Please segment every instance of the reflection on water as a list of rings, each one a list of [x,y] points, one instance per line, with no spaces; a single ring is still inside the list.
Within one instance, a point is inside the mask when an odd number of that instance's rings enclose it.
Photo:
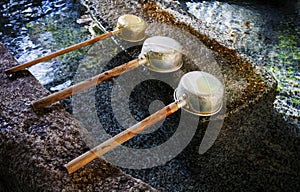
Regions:
[[[67,8],[67,4],[62,1],[56,1],[52,2],[44,1],[27,1],[5,1],[0,3],[0,11],[1,17],[0,22],[3,27],[0,29],[1,41],[5,43],[10,49],[12,51],[16,58],[20,57],[25,51],[31,51],[29,50],[33,49],[37,47],[32,44],[30,44],[29,39],[25,37],[29,36],[28,29],[25,25],[33,21],[37,21],[43,17],[54,15],[58,11],[62,11]],[[24,38],[24,44],[27,44],[27,50],[26,47],[23,47],[19,44],[22,42],[22,38]]]
[[[300,128],[300,122],[298,119],[300,115],[300,99],[299,86],[300,74],[299,70],[300,52],[300,23],[299,19],[300,13],[300,2],[294,1],[241,1],[236,0],[232,1],[185,1],[181,3],[188,11],[199,19],[206,28],[213,29],[214,32],[209,35],[226,45],[235,49],[242,55],[253,61],[255,65],[267,67],[269,71],[273,73],[279,84],[277,88],[279,92],[274,103],[276,110],[284,116],[288,120],[295,124]]]
[[[88,34],[83,26],[75,22],[83,13],[83,7],[75,1],[69,0],[65,1],[59,0],[50,1],[46,0],[35,1],[31,0],[25,0],[23,1],[5,1],[0,2],[0,24],[5,27],[0,29],[0,41],[3,42],[14,56],[18,62],[23,63],[37,58],[41,56],[58,50],[87,39],[89,35]],[[56,58],[46,62],[41,63],[30,68],[30,70],[35,76],[44,86],[52,91],[56,91],[64,88],[70,85],[73,76],[79,61],[83,56],[84,49],[83,49]]]

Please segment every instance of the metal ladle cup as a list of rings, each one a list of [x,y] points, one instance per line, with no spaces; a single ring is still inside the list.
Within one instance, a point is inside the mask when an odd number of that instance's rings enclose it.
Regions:
[[[124,15],[118,18],[117,26],[115,31],[119,31],[115,34],[120,38],[130,42],[135,42],[143,40],[145,37],[145,31],[147,26],[145,21],[139,17],[135,16],[136,15],[126,14],[128,15]]]
[[[174,93],[175,100],[178,100],[180,98],[185,98],[186,104],[183,109],[193,114],[201,116],[210,116],[215,114],[219,112],[222,106],[222,101],[224,93],[224,88],[221,82],[217,78],[210,74],[205,72],[199,71],[194,71],[186,74],[182,77],[177,88]]]
[[[221,109],[222,103],[224,88],[221,82],[215,77],[204,72],[197,71],[193,72],[189,72],[182,77],[178,86],[175,92],[176,100],[172,103],[166,106],[162,109],[149,116],[140,122],[127,129],[104,142],[83,154],[69,162],[65,166],[69,174],[74,172],[87,164],[96,158],[101,156],[132,138],[151,126],[177,111],[178,109],[182,108],[194,114],[202,116],[202,115],[206,116],[215,114]]]
[[[114,77],[118,76],[139,66],[143,65],[151,70],[163,73],[174,71],[178,70],[182,65],[182,48],[180,44],[176,41],[168,37],[155,36],[147,39],[143,45],[142,52],[138,59],[136,59],[124,64],[102,73],[82,82],[79,83],[60,91],[47,96],[36,101],[32,103],[33,108],[36,109],[51,105],[57,101],[78,93],[86,89],[99,84],[104,81]],[[155,42],[159,43],[158,45],[154,44]]]
[[[145,40],[140,54],[139,57],[140,58],[146,55],[148,59],[147,58],[148,62],[144,66],[151,70],[162,73],[172,72],[177,70],[182,67],[183,62],[182,61],[182,55],[183,49],[180,43],[173,39],[168,37],[162,36],[155,36]]]
[[[5,71],[6,74],[11,74],[44,61],[46,61],[58,56],[75,50],[94,43],[109,37],[113,35],[117,35],[121,38],[127,41],[134,42],[140,41],[144,39],[145,38],[146,22],[142,19],[134,15],[124,15],[120,17],[119,16],[116,29],[113,31],[108,32],[85,41],[68,47],[50,54],[28,62],[15,66],[6,70]]]

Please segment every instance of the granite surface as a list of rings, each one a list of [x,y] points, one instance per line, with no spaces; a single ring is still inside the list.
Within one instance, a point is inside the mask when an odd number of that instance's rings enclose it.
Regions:
[[[73,174],[68,175],[63,165],[81,154],[88,149],[79,132],[80,126],[79,122],[63,109],[62,105],[56,104],[46,110],[34,111],[31,107],[31,102],[50,93],[27,71],[22,71],[9,77],[4,74],[4,70],[17,64],[13,57],[9,54],[4,46],[0,44],[0,55],[1,60],[0,71],[0,96],[1,100],[0,107],[0,169],[1,191],[156,191],[156,190],[139,180],[127,175],[111,164],[101,159],[97,159],[84,168]]]

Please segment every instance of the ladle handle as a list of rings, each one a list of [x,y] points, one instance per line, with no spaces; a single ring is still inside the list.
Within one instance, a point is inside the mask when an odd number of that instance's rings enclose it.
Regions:
[[[114,31],[108,32],[91,39],[85,41],[68,47],[64,49],[60,50],[50,54],[28,62],[23,64],[21,64],[6,70],[5,71],[6,74],[11,74],[24,69],[28,67],[32,66],[41,62],[43,62],[49,60],[53,58],[61,55],[83,47],[94,43],[98,41],[102,40],[111,36],[116,33],[117,33],[118,30]]]
[[[139,66],[145,63],[147,59],[146,58],[142,58],[140,59],[136,59],[124,64],[107,71],[81,82],[70,87],[42,98],[32,103],[33,108],[36,109],[48,106],[60,100],[76,94],[80,92],[93,86],[97,85],[106,80],[110,79],[110,78],[118,76]]]
[[[129,128],[104,142],[83,154],[69,162],[65,166],[69,174],[70,174],[76,171],[90,162],[96,158],[101,156],[120,145],[142,132],[144,130],[175,112],[184,105],[185,105],[185,101],[184,100],[180,100],[172,103],[166,106],[160,110]]]

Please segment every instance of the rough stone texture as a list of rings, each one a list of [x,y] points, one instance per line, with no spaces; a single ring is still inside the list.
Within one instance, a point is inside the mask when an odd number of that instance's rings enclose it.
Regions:
[[[125,174],[109,163],[101,159],[96,160],[84,168],[73,174],[68,175],[63,165],[84,152],[87,148],[79,133],[79,123],[58,104],[47,109],[34,112],[30,105],[31,102],[50,93],[27,71],[23,71],[14,75],[9,77],[4,74],[4,70],[17,64],[1,43],[0,46],[0,56],[1,60],[0,71],[0,96],[1,100],[0,107],[0,176],[2,185],[0,191],[156,191],[148,185],[137,179]]]

